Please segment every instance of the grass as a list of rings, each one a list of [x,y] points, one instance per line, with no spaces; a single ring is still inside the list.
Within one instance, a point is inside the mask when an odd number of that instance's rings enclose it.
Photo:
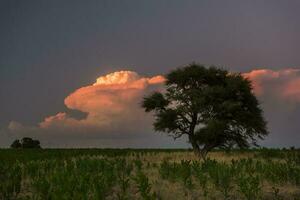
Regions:
[[[0,199],[6,200],[15,199],[54,200],[75,199],[143,199],[147,200],[158,199],[290,199],[295,200],[300,198],[300,150],[289,150],[263,149],[243,151],[235,150],[231,152],[216,151],[209,153],[209,158],[206,162],[200,161],[190,150],[175,150],[141,149],[137,150],[125,149],[60,149],[22,150],[0,149]]]

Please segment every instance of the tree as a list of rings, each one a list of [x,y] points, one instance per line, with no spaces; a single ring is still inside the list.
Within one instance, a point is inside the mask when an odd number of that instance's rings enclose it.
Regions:
[[[32,138],[24,137],[23,139],[22,137],[21,143],[18,139],[14,141],[11,145],[11,148],[41,148],[40,143],[38,140],[33,140]]]
[[[251,82],[239,73],[229,73],[228,71],[212,66],[208,68],[197,64],[192,64],[175,70],[166,75],[166,89],[165,93],[157,92],[143,98],[142,106],[146,112],[153,111],[155,116],[154,127],[155,131],[166,132],[175,139],[187,134],[189,142],[190,142],[196,155],[205,159],[208,152],[217,147],[222,148],[229,148],[233,147],[246,148],[252,144],[256,145],[257,139],[262,139],[268,134],[266,126],[266,122],[263,117],[258,101],[252,91]]]
[[[22,140],[22,148],[41,148],[40,146],[40,142],[37,140],[33,140],[32,138],[24,137]]]
[[[19,140],[18,139],[16,140],[12,143],[10,147],[13,148],[21,148],[22,146]]]

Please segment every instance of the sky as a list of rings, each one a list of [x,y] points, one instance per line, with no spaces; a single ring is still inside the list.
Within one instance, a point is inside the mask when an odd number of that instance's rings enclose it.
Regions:
[[[143,0],[122,1],[118,0],[89,0],[85,1],[69,0],[29,0],[25,1],[11,0],[1,0],[0,8],[0,147],[7,147],[14,139],[29,136],[39,139],[44,147],[123,147],[176,148],[189,147],[186,137],[175,141],[163,134],[154,132],[151,125],[153,119],[151,115],[145,114],[139,106],[142,97],[152,91],[161,89],[163,84],[163,75],[176,68],[194,62],[209,65],[217,65],[234,72],[240,72],[253,81],[254,91],[262,105],[270,134],[260,145],[271,147],[281,147],[300,146],[300,25],[300,2],[296,0],[254,0],[250,1],[230,0],[224,1],[208,0],[204,1],[158,0],[149,1]]]

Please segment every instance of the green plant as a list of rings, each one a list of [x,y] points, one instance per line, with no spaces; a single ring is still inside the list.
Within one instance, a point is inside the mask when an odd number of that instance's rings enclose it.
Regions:
[[[117,196],[119,200],[123,200],[128,199],[127,195],[127,191],[129,187],[129,181],[130,181],[128,177],[129,177],[133,168],[132,169],[132,165],[128,164],[127,163],[125,159],[117,159],[116,161],[117,179],[119,185],[121,190],[121,192],[117,194]]]
[[[139,172],[142,168],[143,164],[141,160],[139,159],[135,159],[134,162],[135,166]]]
[[[238,182],[239,190],[244,196],[247,200],[256,200],[261,198],[261,187],[260,180],[259,176],[250,175],[244,174],[239,177]]]
[[[2,198],[6,200],[14,199],[17,198],[17,197],[21,190],[22,173],[21,169],[22,170],[19,162],[16,162],[11,168],[5,167],[3,167],[0,171],[1,172],[2,170],[2,174],[0,176],[1,180],[0,187],[0,199]]]
[[[41,199],[50,200],[51,198],[51,183],[49,179],[45,177],[35,177],[32,182],[32,186],[35,188],[36,192],[36,197]]]
[[[178,168],[178,175],[181,180],[182,180],[184,185],[190,189],[193,187],[191,173],[191,168],[190,161],[185,160],[181,160],[181,162]]]
[[[230,197],[230,192],[232,189],[233,173],[234,171],[232,167],[224,163],[219,163],[212,161],[208,161],[203,164],[209,175],[213,183],[218,190],[220,190],[224,197],[224,199],[229,199]]]
[[[152,200],[156,199],[156,195],[155,193],[151,193],[151,185],[147,176],[140,171],[140,172],[137,173],[136,177],[135,177],[132,179],[136,182],[138,189],[139,193],[140,193],[142,198],[145,200]]]
[[[206,198],[208,195],[208,176],[204,171],[202,168],[200,163],[198,162],[193,162],[192,166],[193,168],[193,170],[195,174],[195,176],[197,179],[203,192],[203,196]]]

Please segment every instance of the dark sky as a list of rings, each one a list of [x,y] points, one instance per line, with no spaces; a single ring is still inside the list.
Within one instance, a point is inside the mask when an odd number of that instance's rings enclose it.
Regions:
[[[0,128],[6,128],[9,122],[13,120],[28,126],[34,126],[48,116],[68,110],[64,104],[64,98],[76,89],[94,82],[98,76],[123,69],[135,71],[142,75],[149,76],[163,74],[176,67],[195,61],[200,63],[221,65],[230,70],[242,72],[248,72],[254,69],[266,68],[272,70],[300,67],[300,11],[300,0],[254,0],[248,1],[232,0],[220,1],[208,0],[204,1],[180,0],[133,0],[129,1],[117,0],[113,1],[89,0],[85,1],[69,0],[25,0],[1,0],[0,5]],[[300,129],[296,119],[300,114],[299,104],[295,104],[291,120],[293,124],[279,127],[274,123],[272,130],[278,130],[283,127],[292,127],[292,132]],[[287,142],[286,144],[296,145],[299,143]],[[276,142],[270,145],[280,144],[275,137]],[[272,110],[272,105],[266,108]]]

